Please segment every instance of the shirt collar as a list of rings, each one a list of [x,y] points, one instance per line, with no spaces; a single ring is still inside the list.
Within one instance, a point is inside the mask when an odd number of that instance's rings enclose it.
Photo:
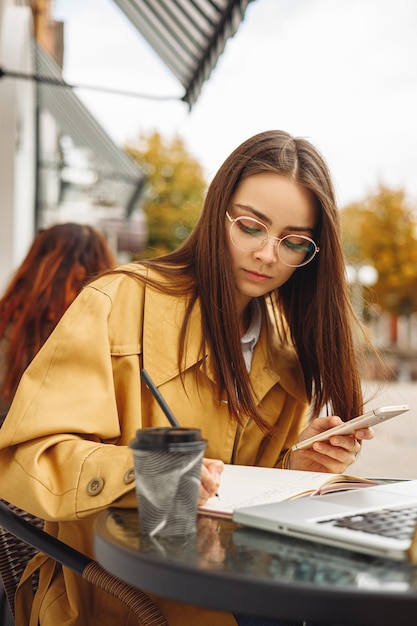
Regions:
[[[262,314],[260,305],[257,299],[253,299],[251,302],[251,321],[249,327],[241,339],[242,345],[249,344],[253,350],[253,348],[256,344],[259,338],[261,329],[262,319]]]
[[[251,310],[251,321],[249,327],[241,339],[242,351],[247,370],[250,371],[252,362],[253,352],[260,335],[262,322],[262,313],[260,305],[257,299],[253,299],[250,304]]]

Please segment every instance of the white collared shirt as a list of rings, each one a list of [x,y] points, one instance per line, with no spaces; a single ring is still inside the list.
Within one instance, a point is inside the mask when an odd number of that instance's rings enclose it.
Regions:
[[[259,338],[261,329],[262,319],[262,314],[260,305],[257,299],[254,298],[251,302],[251,322],[249,328],[241,338],[242,350],[245,363],[248,372],[250,372],[254,348]]]

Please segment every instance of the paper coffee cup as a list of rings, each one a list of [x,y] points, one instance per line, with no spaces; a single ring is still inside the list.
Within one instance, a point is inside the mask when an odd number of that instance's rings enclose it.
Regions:
[[[208,443],[202,439],[200,428],[146,428],[137,431],[135,439],[129,444],[133,452],[136,483],[135,481],[141,533],[149,535],[180,535],[195,532],[202,459]]]

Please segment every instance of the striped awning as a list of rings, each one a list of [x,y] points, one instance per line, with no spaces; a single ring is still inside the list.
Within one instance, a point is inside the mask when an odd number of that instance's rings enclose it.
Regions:
[[[75,146],[88,150],[89,161],[97,177],[96,193],[103,196],[107,195],[109,189],[120,205],[125,207],[128,216],[134,208],[145,183],[145,175],[139,167],[121,148],[117,146],[77,96],[71,86],[66,85],[59,66],[51,56],[38,44],[34,42],[35,65],[38,76],[47,77],[52,80],[43,80],[38,83],[38,103],[41,109],[47,110],[54,118],[62,133],[69,136]]]
[[[228,39],[233,37],[244,17],[246,9],[252,0],[113,0],[173,73],[186,90],[182,98],[191,107],[196,102],[204,82],[208,79],[220,56],[223,52]]]

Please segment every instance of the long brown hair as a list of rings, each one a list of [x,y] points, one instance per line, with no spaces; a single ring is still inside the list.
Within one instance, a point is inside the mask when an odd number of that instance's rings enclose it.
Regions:
[[[6,399],[11,400],[24,370],[48,337],[66,309],[85,284],[97,274],[116,265],[117,261],[103,236],[90,226],[71,223],[55,225],[39,232],[35,238],[26,257],[15,274],[0,301],[0,337],[7,352],[4,362],[3,380],[0,380],[0,394]]]
[[[312,404],[312,415],[317,416],[324,407],[347,420],[359,414],[363,404],[359,370],[356,358],[352,323],[354,315],[349,301],[340,236],[339,216],[333,186],[327,165],[317,149],[308,141],[278,130],[270,130],[248,139],[229,156],[220,168],[209,187],[200,219],[190,236],[177,251],[144,264],[176,279],[174,289],[190,293],[188,313],[183,323],[182,338],[185,338],[190,312],[196,301],[200,300],[202,313],[202,356],[206,346],[210,346],[215,365],[215,374],[221,393],[226,393],[231,411],[237,419],[243,414],[251,417],[262,427],[263,421],[256,405],[242,356],[236,307],[235,289],[227,243],[224,216],[233,195],[242,180],[254,174],[272,172],[285,176],[310,190],[318,209],[319,218],[314,237],[320,248],[320,253],[307,265],[296,270],[287,282],[274,293],[259,299],[264,308],[268,297],[274,309],[277,322],[282,329],[283,317],[289,329],[283,339],[294,344],[302,367],[307,394]]]

